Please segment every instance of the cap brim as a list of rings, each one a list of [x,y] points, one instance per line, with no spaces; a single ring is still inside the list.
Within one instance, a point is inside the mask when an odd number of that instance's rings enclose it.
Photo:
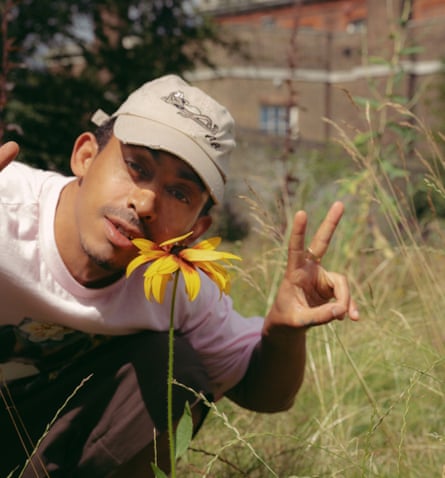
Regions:
[[[176,129],[161,123],[145,118],[129,115],[122,114],[117,116],[114,128],[114,134],[121,141],[125,143],[148,147],[154,149],[159,149],[170,153],[178,157],[191,166],[201,179],[208,190],[215,203],[221,203],[224,191],[224,183],[223,176],[210,157],[188,136]]]

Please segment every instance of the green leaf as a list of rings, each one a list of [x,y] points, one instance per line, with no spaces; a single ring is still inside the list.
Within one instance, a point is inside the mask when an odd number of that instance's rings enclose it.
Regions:
[[[152,463],[151,462],[151,466],[155,476],[155,478],[168,478],[168,477],[156,464]]]
[[[354,96],[353,98],[354,100],[358,105],[365,106],[368,104],[373,108],[377,108],[380,107],[381,103],[375,99],[362,97],[358,96]]]
[[[382,170],[387,173],[390,178],[393,179],[400,178],[404,178],[408,176],[408,172],[404,169],[393,166],[390,161],[386,160],[382,160],[381,163]]]
[[[390,97],[391,101],[392,101],[401,105],[405,105],[409,102],[408,101],[407,97],[398,95],[391,95]]]
[[[403,55],[408,55],[422,53],[424,50],[424,48],[420,46],[414,46],[410,47],[407,47],[400,50],[400,54]]]
[[[176,432],[176,442],[175,453],[176,459],[180,458],[187,450],[190,443],[192,439],[193,433],[193,426],[192,415],[190,407],[188,401],[185,406],[184,412],[178,424]]]
[[[366,144],[373,138],[376,136],[376,132],[361,132],[363,133],[358,133],[354,138],[354,144],[356,147],[360,147]]]
[[[380,65],[386,65],[390,66],[390,62],[384,58],[382,57],[373,56],[369,56],[368,58],[368,62],[371,64]]]

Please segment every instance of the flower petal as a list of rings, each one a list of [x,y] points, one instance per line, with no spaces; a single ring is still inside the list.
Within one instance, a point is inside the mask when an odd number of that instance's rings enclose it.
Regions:
[[[150,252],[154,250],[160,250],[159,246],[155,243],[147,239],[141,238],[137,238],[132,240],[133,244],[141,251],[145,253]]]
[[[221,242],[221,238],[219,237],[213,237],[202,241],[193,246],[193,249],[215,249]]]
[[[174,273],[179,267],[180,258],[170,254],[169,255],[165,255],[157,260],[145,271],[144,276],[151,276],[159,274],[161,275]]]
[[[186,291],[190,301],[195,300],[200,290],[201,282],[199,274],[195,268],[187,263],[183,261],[180,264],[180,268],[184,278],[185,285]]]
[[[204,262],[200,263],[198,267],[206,274],[207,274],[212,281],[214,281],[222,293],[223,292],[228,293],[230,288],[230,278],[229,274],[225,268],[220,265],[216,263]]]
[[[170,274],[162,275],[158,274],[153,277],[152,281],[152,291],[154,299],[159,303],[163,303],[166,289],[168,283],[172,276]]]
[[[152,286],[153,278],[151,277],[146,277],[144,280],[144,292],[146,297],[148,301],[150,301],[152,296]]]
[[[193,234],[193,231],[191,231],[181,236],[176,237],[165,241],[160,244],[159,247],[163,248],[164,247],[172,244],[179,243],[186,238]]]
[[[146,257],[145,255],[139,255],[130,262],[127,266],[126,273],[126,277],[128,278],[134,271],[137,268],[141,265],[145,263],[150,261],[151,259]]]
[[[206,261],[231,260],[242,260],[239,256],[226,252],[210,250],[200,250],[193,248],[187,248],[180,251],[179,256],[189,262]]]

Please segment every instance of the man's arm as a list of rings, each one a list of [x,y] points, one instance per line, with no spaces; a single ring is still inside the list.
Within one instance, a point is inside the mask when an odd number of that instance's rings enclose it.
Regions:
[[[243,407],[260,412],[275,412],[285,410],[291,406],[303,380],[305,365],[305,336],[307,329],[311,326],[326,324],[336,319],[341,320],[347,315],[353,320],[358,320],[359,316],[355,303],[352,299],[347,281],[343,275],[326,271],[319,263],[326,251],[343,213],[343,204],[337,201],[332,206],[310,244],[309,248],[305,250],[305,237],[307,216],[302,210],[295,215],[291,237],[289,242],[287,267],[275,300],[270,311],[266,316],[261,339],[254,350],[245,377],[226,395]]]

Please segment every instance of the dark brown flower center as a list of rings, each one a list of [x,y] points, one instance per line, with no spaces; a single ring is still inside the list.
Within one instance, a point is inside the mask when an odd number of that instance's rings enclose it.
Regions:
[[[183,245],[176,244],[171,248],[170,253],[174,255],[179,255],[179,254],[182,250],[187,249],[187,246]]]

